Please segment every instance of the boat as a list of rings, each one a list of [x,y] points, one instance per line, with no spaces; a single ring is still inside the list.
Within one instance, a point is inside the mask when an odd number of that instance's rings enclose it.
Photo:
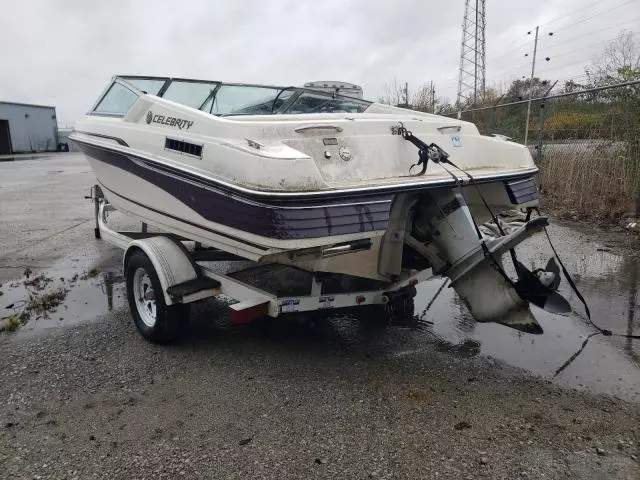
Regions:
[[[284,87],[177,78],[114,76],[89,112],[76,125],[70,138],[86,156],[106,197],[116,209],[157,228],[255,262],[283,264],[320,275],[345,275],[389,284],[428,269],[435,275],[446,277],[478,322],[494,321],[534,334],[542,331],[529,308],[532,304],[560,312],[567,304],[556,292],[560,274],[552,259],[545,267],[529,271],[516,259],[515,246],[544,230],[548,219],[535,215],[539,202],[535,176],[538,171],[527,148],[501,136],[483,136],[471,122],[389,106],[341,94],[340,88]],[[510,274],[502,259],[505,255],[513,260]],[[500,215],[509,211],[518,213],[515,220]]]

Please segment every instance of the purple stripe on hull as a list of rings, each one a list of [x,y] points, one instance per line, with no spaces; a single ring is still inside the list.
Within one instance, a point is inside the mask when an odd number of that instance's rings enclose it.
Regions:
[[[280,239],[295,239],[314,238],[382,230],[387,229],[392,194],[374,194],[365,196],[311,200],[264,201],[244,198],[236,192],[231,194],[193,175],[153,161],[81,142],[76,142],[82,152],[94,159],[122,169],[162,189],[210,221],[265,237]],[[117,186],[108,186],[118,193]]]

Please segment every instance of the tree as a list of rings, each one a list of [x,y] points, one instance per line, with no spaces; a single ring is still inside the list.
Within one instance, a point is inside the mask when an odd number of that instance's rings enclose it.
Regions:
[[[445,112],[449,112],[453,110],[450,101],[446,98],[437,96],[435,92],[435,88],[431,82],[424,83],[418,87],[412,95],[409,95],[408,88],[406,83],[400,83],[396,79],[383,85],[383,94],[379,96],[378,101],[380,103],[407,108],[423,112],[440,114]]]
[[[589,86],[592,87],[611,85],[628,81],[640,79],[640,43],[634,36],[634,32],[624,30],[620,32],[617,38],[609,43],[598,58],[592,61],[591,67],[585,68],[585,72],[589,81]]]
[[[437,97],[436,102],[435,115],[451,115],[455,110],[454,104],[449,98],[445,97]]]
[[[520,80],[520,79],[513,81],[503,99],[503,103],[515,102],[529,99],[530,92],[533,99],[545,96],[551,85],[548,80],[543,80],[535,76],[533,79],[528,79]]]
[[[579,92],[587,88],[585,85],[578,83],[573,80],[568,80],[564,82],[564,85],[560,92],[563,93],[569,94]]]
[[[395,106],[397,106],[405,103],[405,87],[400,85],[395,77],[392,82],[385,83],[383,86],[383,94],[378,98],[378,102],[384,104]]]
[[[424,83],[416,90],[411,99],[411,108],[415,110],[429,113],[433,113],[437,107],[438,99],[435,94],[435,88],[431,82],[429,83]]]

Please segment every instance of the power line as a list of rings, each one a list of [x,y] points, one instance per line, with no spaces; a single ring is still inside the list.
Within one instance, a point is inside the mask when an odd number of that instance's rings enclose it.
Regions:
[[[582,34],[558,41],[544,47],[545,51],[558,49],[576,40],[615,28],[619,28],[630,23],[637,21],[640,17],[636,17]],[[511,64],[508,68],[499,69],[497,73],[486,79],[484,83],[511,82],[513,77],[521,77],[524,72],[522,70],[530,63],[521,63],[514,68]],[[575,26],[580,25],[602,15],[630,4],[638,0],[626,0],[603,11],[578,19],[574,22],[559,26],[553,33],[560,31],[565,32]],[[492,65],[497,60],[507,57],[528,44],[527,40],[512,46],[512,42],[504,48],[500,49],[486,57]],[[545,22],[540,26],[546,26],[571,16],[578,12],[586,12],[594,6],[603,3],[599,0],[588,4]],[[575,52],[603,43],[614,41],[615,38],[575,49],[562,51],[553,54],[551,58],[563,57]],[[590,59],[585,59],[545,70],[538,75],[540,76],[582,63],[587,64]],[[440,82],[446,82],[455,78],[454,74],[439,81]],[[454,88],[451,84],[445,83],[446,87],[440,87],[444,90]],[[515,43],[528,35],[523,35],[514,39]],[[566,80],[585,77],[581,75],[564,79]]]
[[[487,59],[495,58],[499,58],[505,55],[509,52],[513,51],[522,47],[529,43],[530,43],[529,36],[528,34],[525,34],[515,39],[514,42],[510,42],[506,47],[510,50],[506,50],[503,48],[493,52],[492,54],[487,56]],[[514,46],[512,46],[513,43],[525,37],[526,37],[526,40]],[[505,54],[497,55],[502,52]]]
[[[623,25],[634,22],[640,19],[640,16],[629,20],[613,25],[596,30],[593,30],[585,34],[572,37],[568,39],[557,42],[554,44],[545,46],[545,51],[552,50],[570,43],[574,40],[586,37],[587,36],[592,36],[593,34],[608,30],[614,28],[618,28]],[[509,54],[507,52],[503,55],[498,57],[494,57],[491,62],[487,63],[493,64],[496,59]],[[554,57],[560,56],[564,56],[566,52],[563,52],[558,54],[554,54]],[[607,40],[612,42],[615,39]],[[517,49],[520,47],[516,47],[512,51]],[[637,33],[636,31],[631,33]]]
[[[565,56],[575,52],[587,49],[598,45],[604,44],[608,44],[615,41],[618,37],[614,37],[614,38],[601,41],[593,43],[574,49],[568,50],[564,52],[558,54],[554,54],[553,58],[555,59],[556,58]],[[631,32],[634,33],[639,33],[637,32]]]
[[[563,44],[569,43],[574,40],[586,37],[587,36],[592,36],[593,34],[612,29],[613,28],[618,28],[623,25],[640,20],[640,16],[623,22],[596,30],[591,30],[587,33],[566,39],[563,39],[560,41],[547,47],[550,49]]]
[[[587,5],[571,11],[567,13],[555,18],[550,20],[544,23],[539,26],[546,26],[559,20],[567,17],[572,15],[577,12],[583,12],[587,10],[591,7],[597,4],[603,4],[602,0],[597,0]],[[607,11],[620,7],[633,2],[634,0],[628,0],[616,6],[609,7]]]
[[[547,71],[540,72],[540,75],[546,75],[550,72],[561,70],[568,67],[580,64],[585,65],[583,64],[588,63],[588,60],[582,59],[577,61],[566,64],[561,65],[561,66],[546,70]]]
[[[532,63],[528,61],[526,62],[518,65],[514,67],[509,67],[504,69],[498,70],[496,74],[495,72],[490,79],[494,79],[501,76],[519,73],[519,69],[520,70],[525,67],[529,67]]]
[[[560,31],[565,31],[569,28],[581,24],[598,16],[606,12],[601,12],[581,19],[568,25],[562,26],[552,33],[554,34]],[[575,10],[542,25],[547,25],[562,18],[565,18],[578,11],[583,11],[600,2],[594,2],[582,8]],[[627,0],[622,3],[608,8],[607,13],[610,11],[631,3],[638,0]],[[557,43],[545,47],[545,51],[568,43],[572,39],[569,39],[563,42],[555,42]],[[616,27],[614,26],[610,26],[605,28],[590,32],[587,34],[573,38],[580,38],[594,33],[598,31],[602,31]],[[511,50],[506,52],[502,56],[496,57],[489,57],[490,59],[495,60],[504,56],[505,56],[512,51],[519,49],[519,45]],[[640,17],[636,17],[636,18],[619,23],[615,26],[620,26],[631,22]],[[564,55],[564,53],[556,55]]]
[[[637,1],[638,0],[628,0],[623,3],[609,8],[603,12],[599,12],[589,17],[582,18],[573,23],[557,28],[555,32],[564,31],[569,28],[583,23],[605,13],[608,13],[618,8]]]
[[[615,41],[618,37],[617,35],[616,37],[592,43],[576,48],[562,51],[551,55],[551,59],[555,59],[559,57],[564,57],[583,50],[591,48],[598,45],[608,44]],[[519,74],[521,69],[529,65],[529,63],[522,63],[515,67],[511,67],[500,69],[489,78],[489,80],[493,80],[499,77],[503,77],[509,75],[514,75]],[[577,63],[589,63],[590,57],[585,59],[567,64],[559,65],[557,68],[546,71],[551,71],[558,70],[567,66],[575,65]],[[631,33],[640,34],[640,32],[631,31]],[[557,44],[556,47],[565,45]]]
[[[526,46],[529,42],[525,42],[507,51],[503,54],[498,56],[491,57],[487,57],[489,61],[490,60],[494,60],[508,56],[510,53],[520,49]]]

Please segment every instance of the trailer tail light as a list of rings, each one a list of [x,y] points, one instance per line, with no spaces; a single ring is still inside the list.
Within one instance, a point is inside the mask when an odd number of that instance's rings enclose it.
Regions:
[[[229,310],[229,319],[232,324],[243,324],[251,322],[261,317],[268,315],[269,307],[269,301],[265,301],[263,298],[258,300],[242,302],[230,305]]]

